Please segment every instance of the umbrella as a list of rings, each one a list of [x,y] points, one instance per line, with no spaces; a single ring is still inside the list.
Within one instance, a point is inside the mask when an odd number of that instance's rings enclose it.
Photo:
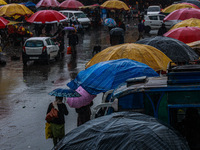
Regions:
[[[197,0],[181,0],[183,1],[178,1],[178,3],[185,3],[185,2],[193,4],[199,7],[200,9],[200,2]]]
[[[80,95],[81,93],[81,97],[75,97],[67,98],[67,102],[70,107],[75,108],[79,108],[84,106],[89,105],[96,96],[97,95],[93,95],[89,94],[85,89],[84,90],[82,86],[79,86],[76,90]]]
[[[184,43],[176,39],[168,37],[161,36],[157,36],[152,38],[147,38],[137,41],[136,43],[142,44],[146,44],[154,47],[158,49],[164,53],[166,55],[174,62],[184,62],[193,61],[197,59],[198,59],[199,56],[195,53],[193,49]]]
[[[149,66],[155,70],[156,71],[162,71],[160,70],[166,71],[168,63],[171,61],[164,53],[157,49],[151,46],[142,44],[128,43],[124,43],[126,44],[122,44],[109,47],[103,50],[97,54],[86,64],[86,68],[87,68],[97,63],[105,61],[118,59],[125,58],[131,59],[145,64]]]
[[[56,0],[41,0],[36,4],[36,8],[42,7],[46,7],[46,8],[50,7],[53,8],[58,7],[60,3]]]
[[[75,28],[73,27],[64,27],[63,31],[64,30],[75,30]]]
[[[80,9],[78,8],[84,6],[82,3],[76,0],[66,0],[62,2],[59,6],[59,8],[64,9]]]
[[[0,29],[7,27],[6,26],[9,22],[9,21],[2,17],[0,17]]]
[[[112,9],[118,9],[125,10],[129,10],[129,7],[126,5],[127,4],[122,1],[118,0],[108,0],[102,4],[101,7],[101,8]]]
[[[69,149],[78,150],[123,150],[184,150],[188,150],[190,149],[184,138],[176,131],[172,128],[162,123],[157,119],[147,115],[139,113],[133,112],[118,112],[110,115],[105,116],[94,119],[89,121],[67,133],[63,139],[52,149],[57,150],[65,150]]]
[[[120,35],[124,36],[124,30],[122,28],[116,27],[110,30],[110,35],[115,35],[113,36],[117,35],[116,36]]]
[[[167,7],[160,12],[167,14],[168,14],[176,10],[184,8],[195,8],[199,9],[199,7],[195,5],[193,7],[193,4],[187,3],[176,3],[178,4],[173,4]]]
[[[30,9],[25,6],[21,4],[16,4],[12,3],[14,4],[8,4],[1,7],[0,8],[0,16],[13,17],[11,16],[19,15],[23,16],[28,15],[32,15],[33,13]]]
[[[98,4],[92,4],[94,5],[82,6],[78,8],[81,9],[88,9],[86,8],[90,9],[94,9],[98,7],[100,7],[100,5]]]
[[[80,97],[81,96],[77,91],[70,89],[56,88],[58,89],[55,89],[49,93],[48,94],[52,96],[63,97]]]
[[[182,27],[199,27],[200,29],[200,19],[194,18],[189,18],[191,19],[187,19],[178,23],[173,26],[170,30]]]
[[[200,28],[196,27],[182,27],[178,28],[171,30],[164,34],[164,36],[174,38],[179,40],[185,43],[189,43],[200,40]]]
[[[42,11],[38,11],[26,20],[27,22],[39,24],[50,23],[55,23],[65,21],[67,20],[66,16],[59,12],[60,11],[52,10],[40,10]]]
[[[26,6],[27,7],[35,7],[36,5],[36,4],[30,1],[22,3],[20,3]]]
[[[172,12],[164,18],[164,21],[171,20],[184,20],[192,18],[195,18],[200,19],[200,9],[190,8],[181,8],[183,9],[179,9]]]
[[[112,27],[116,26],[116,23],[114,19],[110,18],[106,18],[104,21],[104,25],[110,27]]]
[[[7,4],[4,0],[0,0],[0,5],[6,5]]]
[[[81,86],[89,93],[93,95],[96,95],[102,92],[106,92],[107,91],[115,88],[120,84],[126,81],[127,79],[135,77],[146,76],[158,76],[158,75],[153,69],[146,65],[142,63],[133,60],[127,59],[119,59],[117,60],[113,60],[101,62],[94,65],[78,73],[78,74],[75,79],[68,83],[67,86],[68,86],[72,89],[77,89],[77,87]]]

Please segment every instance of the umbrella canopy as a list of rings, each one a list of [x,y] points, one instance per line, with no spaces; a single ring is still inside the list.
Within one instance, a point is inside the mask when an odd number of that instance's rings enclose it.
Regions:
[[[76,30],[75,29],[74,27],[64,27],[63,30],[70,30],[68,31],[72,30]]]
[[[30,1],[22,3],[20,3],[26,6],[27,7],[35,7],[36,5],[36,4]]]
[[[7,4],[4,0],[0,0],[0,5],[6,5]]]
[[[36,8],[42,7],[49,8],[49,7],[52,8],[58,7],[60,3],[56,0],[41,0],[36,4]]]
[[[199,7],[200,9],[200,2],[197,0],[181,0],[183,1],[178,1],[178,3],[185,3],[185,2],[193,4]]]
[[[189,43],[200,40],[200,28],[198,27],[182,27],[178,28],[171,30],[164,34],[164,36],[174,38],[179,40],[185,43]]]
[[[185,140],[179,133],[172,128],[165,125],[160,122],[156,119],[150,116],[139,113],[131,112],[118,112],[89,121],[67,133],[63,139],[52,149],[57,150],[77,149],[82,150],[86,149],[101,150],[154,150],[158,149],[167,150],[188,150],[190,149]]]
[[[66,0],[62,2],[59,6],[59,8],[64,9],[80,9],[78,8],[84,6],[82,3],[76,0]]]
[[[110,27],[115,27],[116,25],[116,23],[114,19],[110,18],[106,18],[104,21],[104,25]]]
[[[94,5],[82,6],[78,8],[81,9],[85,9],[89,8],[90,9],[94,9],[98,7],[100,7],[100,5],[98,4],[92,4]]]
[[[52,96],[63,97],[80,97],[81,96],[77,91],[70,89],[56,88],[58,89],[54,89],[52,92],[48,93],[48,94]]]
[[[158,49],[164,53],[166,55],[174,62],[186,62],[193,61],[199,58],[199,56],[195,53],[193,49],[184,43],[176,39],[168,37],[161,36],[157,36],[152,38],[147,38],[137,41],[136,43],[142,44],[146,44],[154,47]]]
[[[179,9],[172,12],[164,18],[164,21],[171,20],[184,20],[192,18],[195,18],[200,19],[200,9],[190,8],[181,8],[183,9]]]
[[[0,29],[2,29],[6,27],[6,26],[9,22],[9,21],[2,17],[0,17]]]
[[[116,27],[110,30],[110,35],[114,35],[118,36],[119,35],[123,35],[124,37],[124,30],[122,28]]]
[[[16,4],[12,3],[14,4],[8,4],[1,7],[0,8],[0,16],[13,17],[11,16],[19,15],[23,16],[27,15],[31,15],[34,14],[30,9],[25,6],[21,4]]]
[[[42,11],[38,11],[26,20],[28,22],[38,24],[42,24],[55,23],[65,21],[67,20],[67,17],[61,13],[55,10],[40,10]]]
[[[200,29],[200,19],[194,18],[189,18],[191,19],[187,19],[178,23],[173,26],[170,30],[182,27],[199,27]]]
[[[176,10],[184,8],[195,8],[199,9],[199,7],[195,5],[193,7],[193,4],[187,3],[176,3],[178,4],[173,4],[167,7],[160,12],[167,14],[168,14]]]
[[[97,54],[86,64],[86,68],[87,68],[97,63],[105,61],[118,59],[125,58],[131,59],[145,64],[149,66],[155,70],[155,71],[159,71],[161,70],[166,71],[168,63],[171,61],[164,53],[157,49],[153,47],[148,45],[131,43],[125,43],[127,44],[122,44],[109,47],[103,50]]]
[[[133,60],[127,59],[120,59],[116,60],[113,60],[101,62],[94,65],[78,73],[77,77],[66,85],[73,89],[77,89],[77,87],[81,86],[89,93],[93,95],[96,95],[102,92],[106,92],[107,91],[115,88],[120,84],[126,81],[127,79],[135,77],[146,76],[158,76],[158,75],[153,69],[146,65],[142,63]]]
[[[108,0],[102,4],[101,7],[101,8],[112,9],[116,9],[129,10],[129,7],[126,5],[127,4],[122,1],[118,0]]]

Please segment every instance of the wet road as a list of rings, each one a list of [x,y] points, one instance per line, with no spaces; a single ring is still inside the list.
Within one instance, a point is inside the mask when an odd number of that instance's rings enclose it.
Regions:
[[[78,73],[79,72],[84,69],[85,65],[92,57],[92,50],[95,45],[101,45],[102,49],[104,49],[110,46],[109,41],[109,36],[107,27],[101,27],[99,28],[86,31],[83,35],[79,34],[79,44],[77,48],[77,60],[72,63],[69,62],[70,56],[66,54],[63,60],[56,62],[51,62],[50,65],[36,64],[32,62],[28,63],[28,66],[24,67],[21,59],[12,62],[9,58],[6,66],[0,68],[0,150],[25,150],[29,149],[34,150],[44,150],[53,148],[53,143],[51,139],[45,140],[45,116],[48,104],[54,100],[54,97],[48,95],[49,92],[56,88],[62,87],[60,88],[66,87],[66,85],[71,79],[75,78]],[[65,127],[66,133],[76,127],[76,123],[77,115],[74,110],[67,105],[69,111],[69,115],[65,117],[66,122]],[[127,30],[125,36],[125,42],[135,42],[138,35],[136,24],[132,23],[127,23]],[[94,100],[94,106],[100,102],[102,94],[99,94]],[[67,46],[67,37],[65,42]]]

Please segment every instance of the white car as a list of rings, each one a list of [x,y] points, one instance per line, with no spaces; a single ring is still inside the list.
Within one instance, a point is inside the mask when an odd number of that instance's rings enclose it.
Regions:
[[[159,29],[162,25],[164,23],[165,23],[166,28],[169,29],[174,25],[174,22],[168,21],[165,22],[163,20],[165,17],[165,15],[161,14],[156,14],[154,15],[146,15],[144,16],[144,20],[145,32],[147,33],[151,30]]]
[[[147,15],[158,14],[159,14],[161,10],[160,6],[155,6],[157,5],[153,6],[149,6],[147,10]]]
[[[45,61],[48,65],[50,60],[56,59],[56,60],[60,58],[59,48],[58,44],[57,44],[49,37],[32,37],[28,39],[27,39],[24,44],[22,52],[22,56],[23,64],[26,65],[29,60],[40,61]]]
[[[78,22],[85,28],[89,28],[91,25],[91,21],[86,15],[83,11],[66,10],[60,10],[62,11],[58,11],[65,15],[68,19],[67,22],[69,23],[72,18],[77,18]]]

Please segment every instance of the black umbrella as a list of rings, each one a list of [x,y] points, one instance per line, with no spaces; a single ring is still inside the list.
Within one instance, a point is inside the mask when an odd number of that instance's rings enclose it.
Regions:
[[[177,133],[173,129],[166,126],[162,124],[156,119],[150,116],[138,113],[130,112],[118,112],[89,121],[88,122],[69,132],[53,149],[60,150],[121,150],[156,150],[160,149],[165,150],[190,150],[184,139]]]
[[[176,39],[168,37],[161,36],[157,36],[152,38],[147,38],[137,41],[136,43],[149,45],[154,47],[158,49],[164,53],[166,55],[174,62],[187,62],[197,60],[199,57],[191,47],[190,47],[186,44]]]
[[[110,35],[115,35],[113,36],[117,35],[116,36],[120,35],[124,36],[124,29],[123,29],[119,27],[116,27],[110,30]]]

